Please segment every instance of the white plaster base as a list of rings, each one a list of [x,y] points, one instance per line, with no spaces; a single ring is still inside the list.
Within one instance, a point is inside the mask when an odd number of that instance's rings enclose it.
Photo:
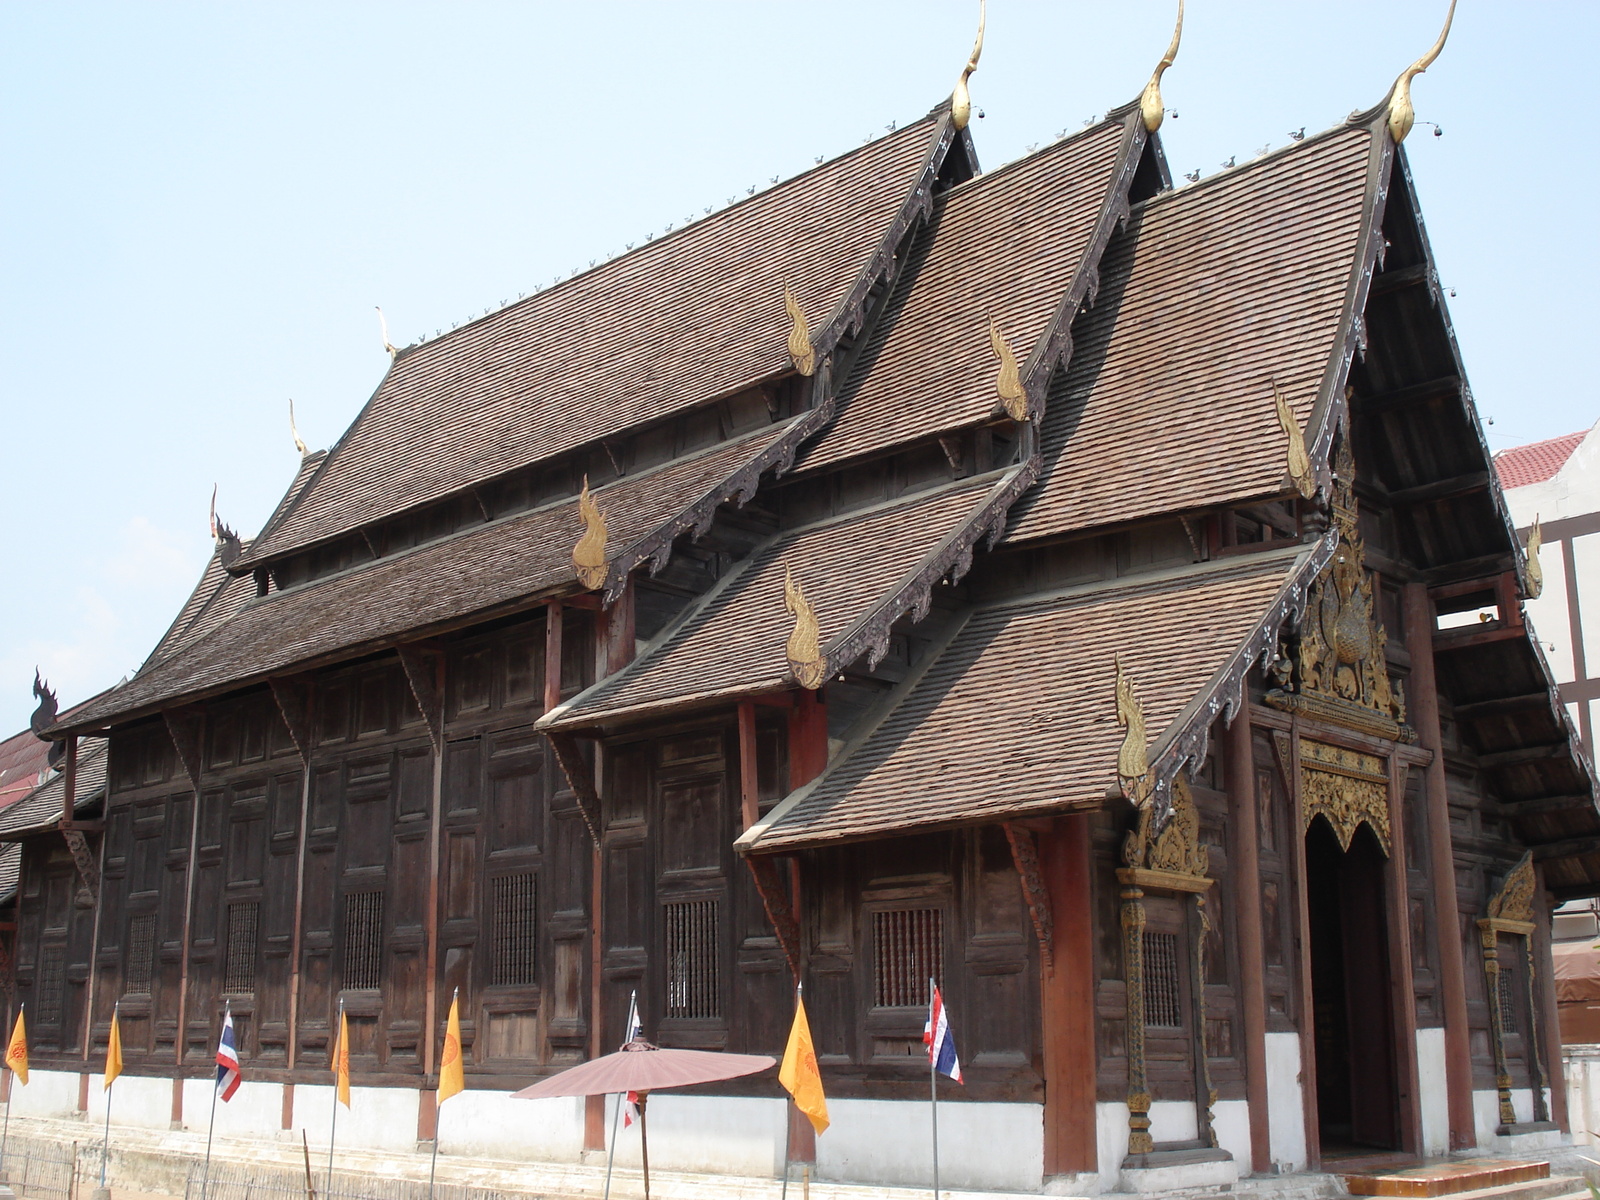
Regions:
[[[1422,1141],[1424,1157],[1442,1157],[1449,1152],[1449,1103],[1446,1083],[1445,1030],[1440,1027],[1417,1029],[1416,1042]]]
[[[1117,1190],[1122,1162],[1127,1155],[1129,1135],[1129,1110],[1125,1102],[1096,1103],[1097,1145],[1100,1191],[1108,1192]]]
[[[1264,1036],[1269,1114],[1270,1156],[1280,1175],[1303,1171],[1307,1162],[1305,1115],[1302,1084],[1300,1035],[1296,1033],[1268,1033]]]
[[[1118,1191],[1143,1195],[1149,1195],[1206,1188],[1229,1190],[1238,1178],[1237,1162],[1229,1160],[1146,1168],[1124,1168],[1119,1174]]]
[[[10,1082],[10,1102],[13,1115],[44,1117],[71,1117],[76,1115],[80,1082],[78,1073],[38,1070],[32,1070],[30,1074],[30,1082],[25,1086],[14,1076]]]
[[[976,1190],[1038,1191],[1043,1179],[1043,1105],[1018,1103],[943,1103],[939,1104],[940,1187]],[[833,1125],[817,1139],[817,1177],[828,1180],[922,1187],[931,1184],[929,1105],[895,1101],[837,1100],[828,1104]],[[777,1128],[776,1162],[782,1163],[781,1103]]]
[[[1555,1142],[1546,1141],[1545,1132],[1506,1136],[1497,1133],[1500,1126],[1498,1094],[1493,1088],[1473,1091],[1473,1108],[1479,1149],[1492,1149],[1509,1152],[1521,1149],[1534,1150],[1560,1143],[1560,1134]],[[1533,1092],[1528,1088],[1511,1090],[1511,1101],[1518,1123],[1532,1122],[1533,1118]]]
[[[171,1124],[172,1083],[169,1079],[123,1075],[115,1081],[109,1095],[113,1126],[134,1127],[163,1131],[168,1130]],[[92,1075],[90,1081],[89,1102],[87,1118],[90,1122],[104,1124],[109,1094],[103,1089],[103,1076]]]
[[[1249,1119],[1249,1106],[1246,1100],[1220,1101],[1213,1107],[1213,1128],[1219,1148],[1232,1154],[1238,1176],[1251,1174],[1252,1152]]]

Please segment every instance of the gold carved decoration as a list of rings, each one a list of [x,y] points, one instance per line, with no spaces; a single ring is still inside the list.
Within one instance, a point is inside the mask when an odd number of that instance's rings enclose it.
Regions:
[[[1524,571],[1524,588],[1527,599],[1536,599],[1541,595],[1544,582],[1544,575],[1540,561],[1540,551],[1542,547],[1542,524],[1537,514],[1529,532],[1526,544],[1526,557]]]
[[[1167,51],[1156,67],[1152,76],[1142,92],[1140,101],[1141,117],[1148,132],[1153,133],[1158,130],[1164,119],[1165,109],[1160,90],[1161,79],[1165,70],[1173,64],[1181,39],[1183,19],[1183,0],[1179,0],[1176,26]]]
[[[1315,494],[1316,484],[1302,430],[1287,399],[1274,379],[1272,386],[1278,420],[1288,442],[1286,456],[1288,474],[1303,498],[1309,499]]]
[[[308,448],[298,433],[295,420],[293,399],[289,398],[289,420],[292,440],[302,459],[309,454]]]
[[[1144,807],[1152,789],[1147,752],[1146,728],[1142,705],[1135,691],[1132,679],[1125,671],[1118,657],[1116,661],[1116,679],[1115,690],[1117,723],[1127,731],[1118,752],[1117,773],[1124,795],[1139,807]]]
[[[1277,675],[1282,687],[1267,694],[1266,701],[1278,708],[1301,713],[1392,740],[1415,741],[1415,734],[1405,723],[1404,692],[1389,679],[1386,654],[1387,634],[1375,618],[1373,588],[1364,568],[1364,545],[1358,531],[1358,516],[1353,484],[1354,465],[1347,435],[1341,441],[1333,488],[1332,513],[1339,540],[1332,558],[1309,587],[1306,610],[1298,631],[1298,645],[1294,654],[1281,654]]]
[[[1488,907],[1488,917],[1493,920],[1532,925],[1534,921],[1534,909],[1533,904],[1536,882],[1531,851],[1528,851],[1506,876],[1499,891],[1491,898]]]
[[[605,517],[591,496],[586,474],[578,501],[578,511],[586,529],[573,548],[572,560],[579,579],[586,588],[594,589],[604,585],[609,565],[606,554],[607,532]]]
[[[1343,850],[1347,851],[1357,829],[1364,821],[1372,828],[1386,856],[1390,853],[1389,779],[1385,761],[1378,756],[1327,744],[1302,737],[1300,741],[1302,814],[1305,828],[1319,815],[1326,819]]]
[[[1013,421],[1021,422],[1027,419],[1028,408],[1025,390],[1020,380],[1019,368],[1013,349],[1001,333],[996,320],[991,316],[989,320],[989,336],[991,348],[1000,365],[996,383],[996,390],[1007,414]]]
[[[788,352],[795,368],[803,376],[812,376],[816,368],[816,354],[811,344],[809,322],[787,283],[784,290],[785,306],[792,323],[788,338]]]
[[[813,609],[786,563],[785,570],[785,608],[795,619],[795,625],[787,643],[787,658],[789,666],[797,681],[806,688],[815,690],[821,687],[826,677],[826,663],[820,651],[818,623]]]
[[[1523,937],[1526,960],[1527,1010],[1531,1026],[1526,1044],[1539,1047],[1538,996],[1536,984],[1536,960],[1532,936],[1536,929],[1534,904],[1537,879],[1530,850],[1511,868],[1488,904],[1488,915],[1477,921],[1486,975],[1492,1049],[1494,1057],[1501,1133],[1518,1123],[1511,1097],[1512,1084],[1504,1041],[1504,1019],[1499,977],[1501,972],[1499,945],[1501,934]],[[1529,1055],[1536,1068],[1533,1091],[1535,1122],[1542,1122],[1550,1119],[1545,1089],[1548,1085],[1541,1053]]]
[[[1136,882],[1142,887],[1181,891],[1201,891],[1209,888],[1211,881],[1205,877],[1208,869],[1208,850],[1200,841],[1199,815],[1187,780],[1181,774],[1174,780],[1171,815],[1161,832],[1152,836],[1154,806],[1140,808],[1136,828],[1126,836],[1123,849],[1124,869],[1118,874],[1125,882]]]
[[[986,18],[986,0],[980,0],[980,19],[974,47],[952,93],[951,106],[952,123],[957,131],[964,130],[969,123],[972,109],[968,83],[971,74],[977,69],[983,47]]]
[[[1446,21],[1438,38],[1430,50],[1403,72],[1397,79],[1390,91],[1387,122],[1390,134],[1397,145],[1403,142],[1414,124],[1414,110],[1411,99],[1411,81],[1417,75],[1424,72],[1437,58],[1443,49],[1450,30],[1456,5],[1455,0],[1451,1]]]

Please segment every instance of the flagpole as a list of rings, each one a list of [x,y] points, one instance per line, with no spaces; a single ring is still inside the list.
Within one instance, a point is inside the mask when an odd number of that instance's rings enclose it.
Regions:
[[[8,1044],[5,1067],[9,1074],[7,1081],[5,1111],[3,1123],[0,1127],[0,1180],[5,1180],[4,1167],[9,1127],[9,1116],[15,1084],[15,1071],[9,1064],[9,1042]],[[25,1002],[18,1004],[18,1017],[25,1009]],[[14,1020],[10,1027],[15,1028]]]
[[[209,1181],[209,1166],[212,1148],[217,1098],[220,1087],[215,1085],[221,1080],[214,1082],[213,1095],[210,1107],[210,1117],[208,1127],[208,1138],[203,1173],[201,1200],[206,1200]],[[225,1005],[224,1030],[231,1015],[231,1001]]]
[[[786,1200],[787,1188],[790,1177],[792,1136],[794,1121],[793,1096],[785,1100],[785,1148],[782,1187],[780,1193],[780,1200]],[[802,982],[797,979],[795,989],[796,1007],[797,1011],[803,987]]]
[[[347,1049],[343,1044],[344,1028],[343,1016],[344,1012],[344,1000],[341,995],[339,1002],[335,1037],[334,1070],[335,1076],[332,1109],[330,1120],[330,1139],[325,1188],[325,1197],[332,1197],[332,1178],[334,1158],[334,1143],[341,1076],[340,1071],[340,1059]]]
[[[430,1162],[430,1172],[428,1196],[430,1200],[434,1200],[434,1191],[440,1127],[442,1123],[442,1102],[437,1099],[438,1090],[436,1086],[436,1107],[435,1134]],[[454,1010],[460,994],[458,985],[452,992],[452,1010]],[[447,1023],[446,1049],[448,1049],[448,1038],[449,1028]],[[441,1062],[441,1075],[443,1065]]]
[[[937,1120],[937,1043],[939,1033],[934,1012],[934,995],[936,987],[934,981],[930,978],[929,1005],[931,1035],[929,1047],[931,1112],[933,1168],[933,1200],[939,1200],[940,1189],[939,1182],[939,1162]]]
[[[106,1189],[107,1163],[109,1148],[109,1127],[115,1077],[106,1086],[106,1110],[100,1178],[100,1190]],[[113,1023],[113,1031],[116,1030],[120,1005],[120,1000],[114,1004]],[[108,1064],[109,1062],[109,1043],[108,1045]]]

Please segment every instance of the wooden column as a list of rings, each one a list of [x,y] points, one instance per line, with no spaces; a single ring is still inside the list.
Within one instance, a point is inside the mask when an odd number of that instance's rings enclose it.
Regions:
[[[1240,972],[1245,1090],[1249,1109],[1252,1171],[1259,1174],[1271,1171],[1270,1118],[1266,1066],[1266,1002],[1264,972],[1264,947],[1259,885],[1258,800],[1255,791],[1254,746],[1246,694],[1241,699],[1241,708],[1227,731],[1224,747],[1226,781],[1229,798],[1234,916]]]
[[[1094,1020],[1096,980],[1092,882],[1093,863],[1089,813],[1077,813],[1057,818],[1052,829],[1038,838],[1040,869],[1048,892],[1053,931],[1053,967],[1041,967],[1043,1061],[1045,1080],[1045,1115],[1044,1174],[1050,1176],[1098,1171],[1096,1127],[1097,1061]]]
[[[1538,975],[1538,1011],[1540,1015],[1541,1044],[1535,1052],[1543,1055],[1550,1088],[1550,1119],[1565,1132],[1570,1132],[1570,1121],[1552,963],[1550,914],[1555,904],[1546,891],[1542,864],[1534,863],[1537,884],[1535,894],[1536,929],[1533,938],[1533,947],[1537,962],[1545,967]]]
[[[562,658],[562,642],[564,606],[560,600],[547,601],[546,615],[545,676],[543,698],[543,710],[547,713],[559,705],[561,698]]]
[[[1415,992],[1410,933],[1405,811],[1404,804],[1406,768],[1394,757],[1389,758],[1390,781],[1388,790],[1390,843],[1385,875],[1387,928],[1391,982],[1391,1012],[1396,1049],[1395,1072],[1396,1098],[1401,1150],[1419,1156],[1423,1149],[1418,1071]]]
[[[1444,1018],[1446,1074],[1451,1150],[1469,1149],[1476,1145],[1463,944],[1449,813],[1449,807],[1433,652],[1434,608],[1424,583],[1412,582],[1404,587],[1404,621],[1412,671],[1406,688],[1410,721],[1418,732],[1420,744],[1434,754],[1425,771],[1429,875],[1431,879],[1439,948],[1441,1004]]]
[[[1300,1080],[1307,1161],[1306,1170],[1315,1171],[1321,1168],[1320,1134],[1317,1098],[1317,1070],[1314,1027],[1315,1018],[1313,997],[1304,808],[1302,796],[1298,720],[1294,720],[1287,738],[1287,749],[1281,753],[1291,809],[1291,836],[1296,939],[1297,990],[1300,1000],[1298,1026],[1301,1062]]]

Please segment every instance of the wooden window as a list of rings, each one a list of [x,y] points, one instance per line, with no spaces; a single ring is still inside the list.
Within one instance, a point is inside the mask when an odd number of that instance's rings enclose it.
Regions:
[[[1183,1023],[1180,996],[1178,939],[1176,934],[1146,931],[1143,935],[1143,988],[1146,1026],[1181,1027]]]
[[[57,945],[48,945],[41,948],[36,987],[39,1023],[49,1027],[62,1023],[65,985],[64,947]]]
[[[492,986],[525,986],[536,984],[537,887],[535,875],[532,871],[496,877],[492,881],[493,903],[493,956],[490,982]]]
[[[713,897],[664,903],[667,979],[666,1015],[670,1018],[712,1019],[721,1017],[719,962],[719,901]]]
[[[1516,1034],[1518,1030],[1515,980],[1512,973],[1502,967],[1497,974],[1497,986],[1499,999],[1501,1034]]]
[[[929,979],[942,980],[943,950],[942,910],[935,907],[878,911],[873,913],[874,977],[874,1004],[878,1007],[902,1007],[921,1006],[929,1003]]]
[[[384,896],[383,891],[372,890],[347,893],[345,900],[344,952],[344,989],[375,990],[380,987],[382,958],[382,939]]]
[[[232,994],[253,994],[255,990],[259,905],[258,901],[243,901],[230,904],[227,909],[227,938],[225,948],[223,991]]]
[[[133,916],[129,921],[126,952],[124,963],[124,992],[146,994],[151,991],[154,970],[156,917],[153,912]]]

